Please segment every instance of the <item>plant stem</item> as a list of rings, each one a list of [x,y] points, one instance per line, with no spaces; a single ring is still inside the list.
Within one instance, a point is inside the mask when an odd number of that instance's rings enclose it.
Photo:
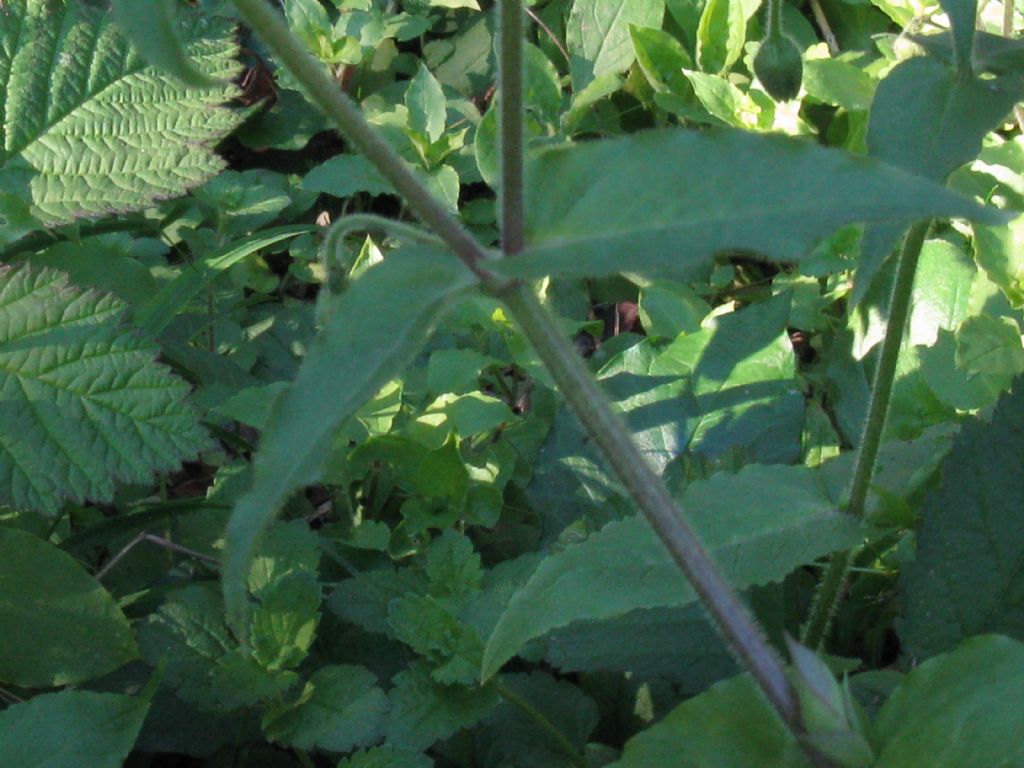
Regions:
[[[266,43],[321,108],[338,124],[342,131],[405,198],[409,205],[480,278],[483,289],[505,302],[566,399],[675,560],[694,586],[717,626],[738,657],[745,663],[782,719],[798,737],[802,734],[796,701],[781,660],[678,510],[662,483],[647,464],[621,417],[613,409],[573,347],[562,336],[556,324],[528,287],[496,276],[484,267],[489,255],[410,173],[399,156],[377,136],[359,112],[264,0],[233,0],[246,22]]]
[[[768,27],[766,37],[779,37],[782,33],[782,5],[784,0],[768,0]]]
[[[549,736],[559,749],[573,764],[582,768],[587,768],[587,761],[563,733],[542,713],[534,707],[526,700],[495,678],[489,683],[501,697],[520,710]]]
[[[893,387],[896,368],[909,315],[914,281],[920,253],[930,225],[927,220],[913,225],[907,233],[900,253],[889,305],[889,316],[877,363],[867,416],[848,494],[847,512],[858,519],[863,519],[869,490],[877,462]],[[847,574],[855,551],[847,551],[833,555],[814,602],[811,615],[802,634],[801,643],[812,649],[819,648],[827,635],[846,581]]]
[[[418,180],[396,151],[380,137],[363,117],[359,109],[339,87],[323,65],[310,54],[290,31],[286,23],[272,5],[262,0],[233,0],[246,23],[269,46],[280,64],[284,65],[303,86],[307,94],[338,126],[344,135],[376,168],[392,185],[416,215],[434,230],[485,284],[494,284],[499,280],[485,268],[487,254],[464,228]]]
[[[810,0],[810,8],[817,24],[825,40],[831,56],[836,56],[841,52],[837,40],[822,6],[819,0]]]
[[[740,659],[750,670],[767,697],[788,725],[795,730],[800,729],[797,705],[781,660],[766,640],[761,630],[724,577],[636,446],[624,421],[611,407],[606,397],[580,359],[577,352],[561,335],[529,288],[520,285],[505,290],[499,296],[508,307],[571,407],[648,520],[711,614],[715,625]]]
[[[501,180],[500,193],[502,252],[507,257],[523,251],[525,214],[524,189],[523,66],[523,13],[521,0],[498,0],[499,66],[499,136]]]

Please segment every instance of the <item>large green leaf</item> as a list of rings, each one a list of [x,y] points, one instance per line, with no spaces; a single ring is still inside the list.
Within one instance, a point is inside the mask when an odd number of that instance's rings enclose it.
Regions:
[[[394,254],[353,281],[332,309],[323,335],[309,353],[293,386],[278,399],[254,463],[252,488],[239,501],[228,524],[223,581],[230,621],[240,636],[246,636],[246,583],[252,559],[264,532],[290,492],[317,479],[333,431],[384,385],[423,344],[450,299],[474,283],[473,275],[451,256],[434,252],[404,251]]]
[[[108,592],[72,557],[33,535],[14,529],[0,528],[0,623],[4,628],[0,636],[0,681],[23,687],[50,687],[76,683],[106,674],[136,657],[138,651],[127,620]]]
[[[0,16],[0,128],[4,144],[0,154],[0,189],[31,203],[36,216],[50,224],[142,208],[152,200],[177,196],[218,172],[225,163],[211,152],[212,145],[239,123],[238,114],[218,106],[238,95],[238,89],[228,82],[238,71],[230,28],[193,15],[184,32],[188,51],[199,72],[222,81],[213,88],[195,89],[153,68],[124,39],[109,14],[78,0],[7,0]]]
[[[706,692],[678,706],[656,725],[644,731],[627,742],[621,758],[610,768],[647,768],[651,766],[672,766],[676,768],[804,768],[809,765],[795,739],[759,692],[750,677],[738,677],[716,685]]]
[[[0,268],[0,502],[55,514],[64,499],[105,501],[111,499],[117,482],[146,483],[155,471],[173,469],[204,446],[207,439],[191,409],[184,402],[190,387],[154,361],[155,350],[147,340],[119,323],[124,306],[111,295],[80,291],[68,285],[62,273],[21,268]]]
[[[878,87],[872,104],[867,140],[870,156],[934,182],[942,182],[956,168],[974,158],[980,150],[983,137],[997,127],[1024,93],[1020,81],[1010,78],[984,80],[961,77],[932,58],[916,57],[903,62],[891,71]],[[871,288],[894,244],[912,217],[868,229],[864,236],[851,301],[858,304]],[[934,211],[935,216],[962,215]]]
[[[899,627],[904,649],[916,658],[924,658],[949,649],[968,636],[986,632],[1000,632],[1024,639],[1024,387],[1018,378],[1015,391],[1001,400],[990,422],[977,418],[966,422],[942,468],[942,486],[926,498],[922,510],[916,557],[904,570],[905,616]]]
[[[876,768],[914,768],[926,764],[931,768],[990,768],[994,766],[1020,766],[1024,760],[1024,741],[1019,737],[1024,725],[1024,645],[1007,637],[983,636],[969,639],[953,651],[929,660],[912,671],[883,706],[875,722],[874,737],[881,750]]]
[[[144,699],[120,695],[68,690],[39,696],[0,712],[0,752],[5,766],[19,768],[120,768],[130,752],[150,706]]]
[[[580,92],[595,79],[607,75],[625,72],[633,62],[635,56],[630,37],[629,26],[661,28],[664,11],[664,0],[575,0],[566,26],[566,42],[570,55],[570,67],[574,90]]]
[[[113,0],[111,8],[117,23],[146,60],[168,72],[189,85],[199,87],[214,85],[214,81],[205,75],[192,64],[177,29],[177,9],[181,7],[178,0],[152,0],[148,3],[142,3],[131,0]]]
[[[501,268],[523,278],[551,274],[592,276],[624,271],[690,274],[707,266],[713,254],[728,249],[752,250],[773,259],[798,260],[821,238],[850,222],[903,220],[931,216],[961,216],[996,222],[1001,217],[935,184],[873,161],[786,137],[727,130],[704,131],[662,130],[615,139],[555,148],[538,153],[528,167],[529,251]]]
[[[733,586],[740,587],[780,580],[797,566],[860,541],[864,531],[852,519],[839,513],[819,478],[807,467],[750,465],[736,474],[719,473],[707,481],[691,483],[684,494],[681,506],[688,511],[691,522]],[[485,648],[482,677],[488,679],[529,640],[577,620],[611,618],[639,608],[684,606],[698,598],[643,517],[633,517],[611,523],[582,543],[572,545],[544,560],[522,590],[514,595]]]

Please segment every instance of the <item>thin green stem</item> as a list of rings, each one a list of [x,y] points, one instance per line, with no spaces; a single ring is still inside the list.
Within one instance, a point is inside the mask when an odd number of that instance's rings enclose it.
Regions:
[[[525,215],[524,187],[523,66],[523,26],[524,17],[521,0],[498,0],[499,64],[499,136],[501,177],[500,196],[502,253],[509,257],[522,251],[525,243],[524,233]]]
[[[418,180],[396,151],[379,136],[365,119],[360,110],[339,87],[323,65],[310,54],[290,31],[286,23],[272,5],[262,0],[233,0],[244,20],[268,45],[281,65],[286,67],[304,87],[307,94],[339,127],[344,135],[377,169],[392,185],[416,215],[436,232],[481,280],[486,286],[500,281],[486,269],[487,253],[433,195]]]
[[[768,28],[766,37],[779,37],[782,33],[782,8],[783,0],[768,0]]]
[[[575,747],[572,743],[549,719],[526,700],[495,678],[489,683],[501,697],[516,707],[546,733],[560,750],[573,764],[582,768],[587,768],[587,762],[585,758]]]
[[[434,235],[407,223],[373,214],[357,213],[341,217],[331,226],[325,238],[322,253],[322,265],[328,273],[333,265],[340,265],[344,238],[354,231],[381,231],[398,239],[444,247],[445,243]]]
[[[797,705],[781,660],[768,643],[761,630],[701,543],[657,476],[637,448],[624,421],[611,407],[606,397],[567,340],[563,338],[536,297],[526,286],[515,286],[499,294],[557,384],[560,391],[612,467],[709,610],[717,628],[743,663],[748,667],[770,701],[791,729],[800,730]]]
[[[504,301],[571,406],[683,572],[687,575],[717,626],[740,660],[747,665],[769,700],[796,735],[802,734],[797,705],[782,663],[761,630],[709,556],[632,439],[629,429],[611,406],[579,356],[529,288],[498,277],[485,268],[489,256],[411,174],[396,153],[378,137],[359,112],[289,30],[285,24],[264,0],[233,0],[248,24],[265,40],[279,60],[291,72],[316,102],[405,198],[407,203],[480,278],[483,289]]]
[[[912,226],[906,236],[900,253],[889,305],[889,317],[877,364],[867,416],[848,494],[847,512],[858,519],[864,518],[868,493],[875,469],[884,431],[901,346],[910,311],[914,280],[920,253],[931,222],[925,221]],[[849,568],[856,550],[834,554],[817,593],[810,616],[802,634],[801,643],[815,650],[821,646],[828,633],[846,582]]]

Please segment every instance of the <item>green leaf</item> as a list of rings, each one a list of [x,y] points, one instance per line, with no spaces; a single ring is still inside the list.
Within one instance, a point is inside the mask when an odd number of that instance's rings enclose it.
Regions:
[[[1024,305],[1024,216],[1018,216],[1004,226],[998,227],[974,226],[974,245],[977,262],[993,282],[999,285],[1012,305],[1018,308]]]
[[[849,111],[865,111],[869,109],[874,96],[876,81],[865,71],[851,62],[835,58],[805,59],[803,63],[803,84],[809,96],[824,103],[842,107]]]
[[[535,156],[529,166],[528,198],[530,250],[500,267],[505,273],[530,278],[551,274],[598,276],[623,271],[684,273],[708,266],[713,253],[729,249],[751,250],[775,259],[791,260],[803,256],[819,240],[847,222],[899,220],[930,215],[964,216],[995,222],[1000,216],[927,181],[869,160],[784,137],[740,132],[667,130],[546,150]]]
[[[363,667],[348,665],[329,665],[321,667],[313,674],[297,702],[268,712],[263,721],[264,734],[272,741],[304,750],[316,748],[339,752],[343,752],[371,744],[379,740],[388,705],[387,695],[376,684],[378,678]]]
[[[432,679],[425,665],[415,662],[408,670],[399,673],[393,680],[394,686],[389,692],[390,712],[385,730],[386,741],[397,746],[415,750],[426,749],[436,742],[475,724],[488,715],[499,703],[499,697],[491,687],[474,688],[441,685]]]
[[[149,708],[149,703],[142,698],[119,695],[67,690],[38,696],[26,702],[12,705],[0,713],[0,752],[6,765],[19,768],[34,766],[47,768],[120,768],[131,751]]]
[[[837,511],[819,478],[805,467],[750,465],[735,475],[719,473],[707,481],[691,483],[684,494],[681,507],[689,512],[690,521],[723,569],[727,578],[737,588],[779,580],[799,565],[862,540],[864,534],[859,525]],[[577,620],[617,617],[637,608],[679,607],[698,599],[644,518],[635,517],[610,523],[588,539],[547,557],[511,601],[485,648],[482,676],[486,681],[528,641]],[[601,590],[592,589],[595,582],[604,585]]]
[[[148,3],[135,0],[113,0],[111,8],[115,21],[134,46],[149,63],[162,69],[190,86],[203,87],[215,85],[215,81],[196,68],[190,59],[177,29],[177,18],[178,0],[152,0]]]
[[[955,358],[957,367],[967,371],[969,375],[978,374],[1012,377],[1024,372],[1024,349],[1022,345],[1020,328],[1014,318],[979,315],[966,319],[956,333],[957,346]]]
[[[388,606],[393,600],[404,597],[409,593],[417,594],[425,590],[422,576],[410,567],[399,570],[388,568],[383,570],[363,571],[341,582],[329,598],[328,609],[344,620],[358,626],[371,633],[388,634]]]
[[[319,619],[320,597],[320,586],[317,580],[308,574],[297,573],[276,581],[260,593],[260,606],[253,611],[251,628],[253,657],[262,665],[271,671],[297,666],[306,656],[314,640]]]
[[[389,182],[383,178],[373,165],[362,155],[339,154],[332,157],[309,171],[303,179],[302,186],[308,191],[327,194],[340,198],[349,197],[362,191],[373,195],[394,193],[393,189]]]
[[[620,760],[609,768],[645,768],[670,765],[677,768],[804,768],[809,765],[796,741],[749,677],[743,676],[720,683],[704,693],[679,705],[656,725],[642,732],[627,742]]]
[[[574,90],[579,93],[594,80],[603,76],[624,73],[634,61],[634,53],[630,38],[629,25],[661,29],[665,0],[574,0],[566,28],[566,42],[570,55],[570,68]]]
[[[7,3],[0,17],[0,45],[9,56],[0,68],[0,108],[4,149],[0,153],[0,186],[18,189],[23,200],[33,204],[33,213],[47,224],[65,223],[80,218],[141,209],[154,200],[177,196],[216,174],[225,164],[212,151],[212,146],[239,123],[239,114],[219,107],[240,93],[230,82],[240,69],[233,59],[237,50],[228,25],[190,14],[183,35],[188,53],[201,74],[221,81],[211,88],[195,89],[154,69],[119,33],[111,15],[81,2],[56,3],[51,0],[19,0]]]
[[[226,270],[261,250],[298,235],[309,233],[313,229],[304,225],[294,225],[262,231],[257,234],[246,236],[219,249],[188,265],[179,275],[164,286],[157,295],[137,309],[135,319],[137,324],[150,335],[157,336],[162,333],[184,306]]]
[[[431,674],[433,679],[442,684],[470,684],[476,680],[483,652],[483,644],[473,628],[462,622],[438,600],[430,596],[409,595],[391,602],[388,623],[395,637],[409,646],[432,665]]]
[[[215,589],[199,586],[189,586],[172,594],[156,613],[151,613],[136,631],[142,658],[154,668],[163,666],[163,681],[184,700],[193,703],[206,710],[217,711],[224,705],[214,677],[214,671],[221,662],[226,660],[238,647],[224,620],[223,605]]]
[[[154,361],[155,347],[120,322],[125,306],[111,295],[80,291],[68,285],[60,272],[0,267],[0,479],[0,500],[15,506],[56,514],[64,499],[104,501],[112,499],[117,482],[148,483],[154,472],[173,469],[205,447],[207,439],[191,408],[184,402],[190,387]]]
[[[245,586],[253,556],[267,526],[292,491],[317,479],[333,431],[381,388],[422,345],[450,299],[473,284],[473,276],[449,255],[430,252],[402,251],[366,271],[347,288],[331,314],[323,336],[309,352],[293,386],[278,401],[254,464],[252,489],[238,501],[228,525],[223,574],[224,591],[230,622],[242,634],[247,628]]]
[[[746,22],[743,4],[738,0],[708,0],[705,4],[698,23],[696,53],[697,63],[702,71],[715,74],[724,73],[739,59],[745,42]]]
[[[942,486],[927,497],[922,507],[916,557],[903,569],[905,616],[898,629],[906,651],[920,660],[948,649],[971,635],[997,631],[1024,639],[1024,490],[1019,479],[1024,475],[1024,389],[1017,380],[1015,391],[1000,401],[990,423],[976,417],[964,425],[941,469]]]
[[[689,89],[689,82],[682,73],[682,69],[693,69],[693,62],[689,54],[679,41],[667,32],[657,29],[639,27],[630,25],[630,34],[638,64],[654,90],[685,94]]]
[[[381,746],[365,751],[359,751],[339,762],[337,768],[432,768],[435,763],[427,756],[420,752],[399,749],[389,746]]]
[[[882,707],[875,722],[874,736],[881,749],[876,768],[911,768],[922,765],[922,757],[933,768],[984,768],[1019,765],[1024,758],[1024,744],[1019,737],[1024,724],[1024,645],[1006,637],[982,636],[966,640],[956,650],[929,660],[912,670]]]
[[[264,592],[290,576],[300,575],[316,577],[321,555],[319,538],[304,519],[273,524],[265,536],[255,557],[248,575],[248,587],[252,594],[262,598]]]
[[[446,118],[446,100],[440,84],[427,68],[421,63],[416,75],[410,80],[405,95],[405,102],[409,117],[408,128],[428,138],[432,142],[438,141],[444,133]]]
[[[479,556],[474,550],[472,541],[467,537],[449,529],[433,542],[428,554],[425,570],[428,580],[430,594],[438,599],[458,601],[478,591],[482,583],[483,573]]]
[[[983,80],[960,77],[946,69],[941,63],[927,57],[916,57],[900,63],[879,85],[872,103],[867,140],[870,156],[925,178],[942,183],[953,170],[977,156],[985,135],[997,126],[1022,96],[1021,82],[1010,78]],[[883,263],[911,217],[907,216],[886,226],[870,229],[865,233],[851,301],[855,306],[863,299],[881,270]],[[933,211],[934,216],[964,215]]]
[[[0,624],[5,628],[0,635],[0,682],[23,687],[51,687],[77,683],[109,673],[138,656],[138,651],[126,618],[107,591],[72,557],[33,535],[14,529],[0,528]]]
[[[238,649],[224,656],[210,672],[210,683],[222,710],[233,710],[243,707],[251,707],[265,702],[277,700],[299,680],[298,675],[290,671],[269,671],[258,663],[254,658],[242,650]]]

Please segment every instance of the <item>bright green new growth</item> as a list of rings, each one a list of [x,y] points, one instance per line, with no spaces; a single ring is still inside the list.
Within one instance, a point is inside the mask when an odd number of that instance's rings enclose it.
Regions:
[[[0,59],[0,138],[0,190],[31,206],[32,214],[47,225],[143,208],[153,200],[178,196],[222,170],[225,162],[212,152],[212,145],[238,125],[239,115],[219,106],[240,93],[229,81],[238,72],[237,47],[224,25],[193,17],[186,31],[189,52],[199,72],[222,81],[216,87],[197,89],[160,73],[131,48],[109,15],[81,3],[58,0],[10,0],[0,14],[0,46],[10,57]]]
[[[207,438],[191,407],[184,402],[190,387],[154,361],[156,349],[148,340],[121,323],[125,307],[115,297],[71,288],[61,272],[20,268],[0,268],[0,478],[0,500],[15,507],[34,509],[54,515],[65,499],[104,501],[112,498],[116,483],[146,483],[155,472],[174,469],[205,446]]]

